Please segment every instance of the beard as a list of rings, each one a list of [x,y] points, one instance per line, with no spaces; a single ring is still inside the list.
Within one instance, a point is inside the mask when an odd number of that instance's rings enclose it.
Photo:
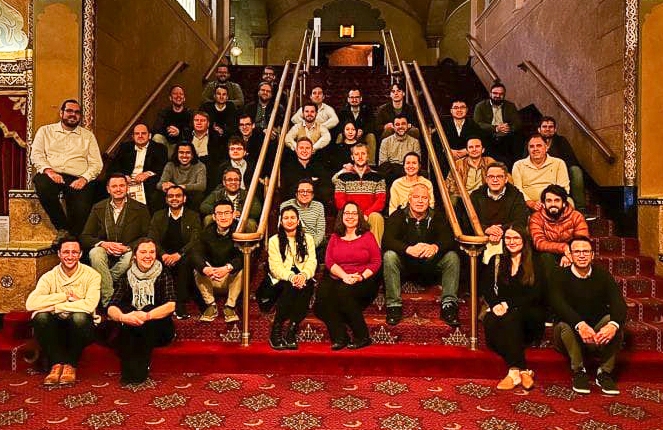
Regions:
[[[502,99],[491,99],[493,105],[499,106],[503,104],[504,100]]]
[[[563,208],[551,207],[553,208],[546,208],[546,213],[551,219],[558,220],[561,216],[563,212]],[[554,213],[551,211],[555,211]]]

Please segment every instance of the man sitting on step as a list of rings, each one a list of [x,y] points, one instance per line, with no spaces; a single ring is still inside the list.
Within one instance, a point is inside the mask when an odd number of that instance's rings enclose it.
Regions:
[[[103,163],[96,139],[93,133],[80,126],[82,112],[80,104],[75,100],[65,100],[60,109],[60,122],[42,126],[37,130],[31,147],[30,160],[36,172],[33,182],[41,204],[57,231],[56,241],[70,234],[77,236],[81,233],[94,199],[94,187],[91,182],[101,173]],[[66,214],[63,209],[59,197],[60,192],[64,195],[66,206]]]
[[[35,288],[28,297],[25,306],[28,311],[33,311],[32,322],[35,338],[49,362],[50,371],[44,380],[45,386],[73,384],[76,380],[76,368],[83,349],[92,341],[94,336],[93,317],[95,309],[99,301],[101,276],[94,269],[79,262],[82,254],[81,246],[77,239],[72,237],[65,237],[59,242],[57,253],[60,263],[40,277]]]
[[[127,196],[128,184],[126,177],[120,173],[113,173],[109,178],[106,187],[110,197],[101,201],[94,205],[81,236],[81,241],[85,249],[90,249],[89,254],[91,266],[101,274],[101,306],[106,307],[114,291],[114,283],[130,268],[132,256],[132,248],[138,240],[148,234],[150,215],[146,206]]]
[[[460,263],[450,225],[442,212],[437,212],[429,207],[429,188],[423,184],[415,184],[411,189],[407,206],[396,211],[387,219],[383,241],[385,250],[383,261],[386,309],[387,314],[386,322],[391,325],[397,325],[402,318],[401,276],[407,274],[416,275],[418,280],[438,282],[442,289],[440,317],[452,327],[459,326],[457,298],[460,269]]]
[[[557,349],[569,357],[572,374],[572,387],[575,392],[585,394],[591,392],[584,359],[587,353],[598,354],[599,364],[595,382],[604,394],[615,395],[620,393],[613,376],[617,354],[621,346],[627,313],[626,305],[621,289],[608,271],[597,265],[593,265],[594,254],[591,241],[586,237],[576,237],[569,242],[572,263],[570,267],[553,271],[549,284],[549,301],[560,320],[554,328],[554,341]]]
[[[214,296],[214,289],[220,289],[227,290],[227,299],[223,311],[226,324],[240,320],[235,309],[237,299],[242,291],[242,279],[243,259],[242,254],[235,246],[231,235],[236,229],[235,213],[232,202],[225,200],[215,202],[213,209],[213,216],[214,222],[204,228],[194,248],[192,260],[195,269],[194,276],[196,284],[207,306],[199,320],[203,322],[212,322],[218,315],[218,311]]]
[[[228,167],[223,173],[223,178],[221,184],[210,193],[200,205],[200,212],[204,219],[204,226],[214,223],[213,213],[215,204],[220,200],[227,200],[232,203],[234,212],[234,218],[239,219],[244,208],[248,191],[240,188],[241,174],[240,169],[233,167]],[[257,227],[257,223],[262,211],[262,206],[258,197],[254,196],[249,213],[248,226],[247,224],[248,231],[256,231]]]
[[[303,137],[307,137],[312,142],[314,153],[323,149],[331,142],[331,136],[329,130],[323,125],[315,120],[318,110],[318,106],[313,102],[307,102],[302,107],[302,115],[303,121],[294,124],[287,133],[285,140],[288,147],[294,151],[296,150],[296,142]]]
[[[403,164],[405,155],[411,152],[413,152],[421,156],[421,148],[418,139],[406,134],[410,125],[406,116],[401,114],[395,116],[393,120],[394,133],[382,140],[380,145],[378,161],[378,170],[385,178],[387,187],[390,187],[393,182],[403,174]]]

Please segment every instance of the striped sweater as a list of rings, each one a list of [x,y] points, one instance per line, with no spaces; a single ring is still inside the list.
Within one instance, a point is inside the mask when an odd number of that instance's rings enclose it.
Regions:
[[[385,206],[386,200],[386,185],[385,180],[380,173],[373,170],[368,169],[361,177],[354,169],[352,172],[344,171],[337,176],[335,183],[335,191],[334,196],[336,207],[340,210],[346,202],[352,201],[356,203],[366,215],[376,212],[381,212]]]

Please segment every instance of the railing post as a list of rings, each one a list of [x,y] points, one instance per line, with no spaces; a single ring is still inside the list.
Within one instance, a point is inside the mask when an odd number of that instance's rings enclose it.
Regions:
[[[475,244],[461,243],[461,247],[470,258],[470,309],[471,313],[470,340],[470,349],[474,351],[478,350],[478,281],[477,277],[478,265],[478,259],[483,250],[484,246]]]
[[[243,254],[242,286],[242,323],[241,346],[245,347],[249,346],[250,333],[249,328],[250,281],[251,255],[252,251],[258,246],[258,242],[241,242],[238,246],[241,250]]]

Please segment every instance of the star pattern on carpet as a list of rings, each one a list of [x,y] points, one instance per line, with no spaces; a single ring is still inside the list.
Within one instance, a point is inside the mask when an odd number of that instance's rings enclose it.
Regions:
[[[407,281],[403,284],[401,289],[403,293],[413,294],[417,294],[422,292],[426,290],[426,288],[412,281]]]
[[[384,307],[386,302],[385,297],[383,293],[379,293],[373,302],[374,305],[381,311]]]
[[[99,397],[94,393],[90,391],[80,394],[68,395],[62,400],[61,404],[65,406],[66,408],[71,409],[88,405],[93,405],[98,403]]]
[[[570,401],[575,399],[580,396],[571,389],[571,388],[563,386],[553,384],[546,387],[543,391],[545,395],[549,397],[558,398]]]
[[[637,406],[633,406],[625,404],[619,402],[615,402],[607,406],[606,409],[609,414],[613,416],[621,416],[625,418],[630,418],[639,421],[649,418],[649,414],[646,410],[642,408]]]
[[[492,388],[474,383],[470,381],[469,383],[458,385],[455,390],[460,394],[468,396],[477,398],[478,399],[482,399],[492,394]]]
[[[294,391],[299,392],[304,394],[308,394],[322,390],[326,387],[324,382],[314,380],[310,378],[306,378],[306,379],[295,381],[291,384],[291,389]]]
[[[393,430],[421,430],[421,426],[418,418],[398,413],[396,413],[390,416],[379,418],[380,424],[380,429]]]
[[[306,327],[298,333],[297,337],[300,342],[322,342],[324,338],[324,334],[322,334],[313,329],[310,324],[306,324]]]
[[[239,381],[228,376],[227,378],[211,381],[207,384],[207,388],[212,390],[218,393],[221,393],[233,390],[240,390],[243,384]]]
[[[240,342],[241,338],[241,331],[238,324],[234,324],[230,330],[228,330],[224,333],[220,333],[219,336],[222,342],[232,343],[236,343]]]
[[[555,413],[551,406],[547,404],[525,400],[514,405],[515,412],[520,414],[524,414],[534,416],[540,418],[544,418]]]
[[[392,397],[403,393],[409,390],[407,384],[400,383],[389,379],[388,380],[374,384],[374,391],[379,392],[392,396]]]
[[[282,417],[281,426],[287,428],[291,430],[308,430],[317,428],[321,428],[322,417],[312,415],[305,412],[301,412],[299,413]]]
[[[578,425],[579,430],[623,430],[619,426],[607,423],[597,421],[590,419],[585,422]]]
[[[270,396],[263,393],[248,397],[244,397],[241,402],[241,405],[255,412],[270,408],[276,408],[279,403],[279,398]]]
[[[634,386],[630,392],[632,396],[636,399],[643,399],[651,401],[657,403],[661,403],[663,398],[663,393],[659,390],[655,389],[651,389],[644,387],[638,386]]]
[[[136,383],[126,384],[122,386],[123,389],[134,392],[149,390],[154,389],[158,386],[157,382],[150,377],[148,377],[144,382],[140,383]]]
[[[356,397],[351,395],[347,395],[343,397],[331,399],[330,406],[333,408],[342,410],[349,413],[364,409],[369,409],[370,403],[368,399]]]
[[[8,391],[4,390],[0,391],[0,404],[3,404],[7,402],[12,396]]]
[[[521,428],[517,422],[512,422],[502,419],[495,417],[491,417],[487,420],[481,421],[478,422],[480,430],[520,430]]]
[[[375,331],[371,337],[374,343],[379,344],[396,344],[398,340],[398,336],[392,335],[390,331],[386,329],[385,325],[381,325],[377,331]]]
[[[456,412],[460,410],[459,406],[457,402],[448,400],[436,396],[431,398],[421,400],[421,404],[422,408],[426,410],[430,410],[438,413],[442,415],[447,415],[451,413]]]
[[[98,429],[115,426],[121,426],[124,422],[127,417],[128,416],[116,410],[105,412],[97,414],[93,414],[89,415],[87,419],[81,423],[84,424],[96,430]]]
[[[469,346],[469,340],[466,335],[466,334],[461,331],[460,328],[456,328],[450,335],[445,338],[442,338],[442,342],[444,345],[457,346]]]
[[[429,318],[421,317],[415,312],[411,317],[404,319],[412,323],[415,325],[420,326],[429,324],[431,321]]]
[[[219,427],[224,424],[225,416],[215,414],[209,411],[199,413],[185,416],[181,424],[197,430],[201,429],[205,429],[215,427]]]
[[[29,416],[28,412],[23,408],[19,409],[0,413],[0,427],[4,426],[8,426],[16,424],[24,424],[28,420]]]
[[[188,397],[177,393],[167,395],[154,397],[151,405],[163,411],[164,410],[185,406],[190,398]]]

